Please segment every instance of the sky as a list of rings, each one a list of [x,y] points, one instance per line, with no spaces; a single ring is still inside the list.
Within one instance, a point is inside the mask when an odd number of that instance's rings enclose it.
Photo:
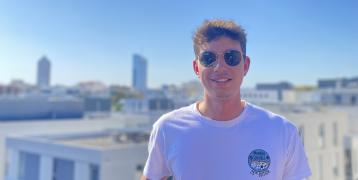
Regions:
[[[295,85],[316,85],[318,79],[353,77],[358,76],[358,1],[354,0],[335,1],[331,0],[309,0],[291,1],[275,0],[271,1],[235,0],[206,1],[202,0],[189,1],[153,0],[149,1],[129,0],[62,0],[56,1],[46,0],[0,0],[0,84],[6,84],[15,79],[21,79],[29,83],[35,84],[37,61],[43,56],[48,57],[52,64],[51,83],[71,86],[81,81],[100,81],[106,84],[131,85],[132,55],[137,52],[148,60],[148,86],[154,88],[166,84],[178,84],[197,79],[192,69],[192,61],[194,57],[192,45],[192,36],[198,26],[206,19],[222,19],[233,20],[244,27],[248,34],[247,53],[251,59],[250,69],[244,81],[243,87],[254,87],[256,83],[289,81]]]

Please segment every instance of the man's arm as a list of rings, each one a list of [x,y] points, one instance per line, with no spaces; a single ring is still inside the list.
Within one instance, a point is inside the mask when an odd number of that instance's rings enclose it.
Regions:
[[[164,136],[163,132],[160,128],[160,124],[157,122],[161,122],[159,118],[156,123],[153,124],[153,129],[152,129],[148,144],[148,157],[143,170],[141,180],[167,180],[169,176],[173,175],[172,174],[170,170],[167,163],[166,156],[164,153],[165,144],[164,141]],[[148,176],[150,177],[145,177]]]

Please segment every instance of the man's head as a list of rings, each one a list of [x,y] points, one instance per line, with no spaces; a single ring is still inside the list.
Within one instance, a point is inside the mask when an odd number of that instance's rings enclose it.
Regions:
[[[233,21],[217,20],[206,20],[197,30],[193,37],[193,42],[195,55],[198,56],[199,54],[199,50],[200,46],[206,43],[216,40],[221,37],[227,37],[240,43],[244,58],[246,55],[246,35],[245,30],[234,22]]]
[[[249,70],[250,60],[246,55],[246,35],[243,28],[231,21],[217,20],[212,21],[205,21],[197,30],[193,38],[195,55],[196,57],[193,63],[194,72],[197,74],[203,85],[205,90],[204,95],[208,97],[224,99],[240,98],[240,88],[243,78]]]

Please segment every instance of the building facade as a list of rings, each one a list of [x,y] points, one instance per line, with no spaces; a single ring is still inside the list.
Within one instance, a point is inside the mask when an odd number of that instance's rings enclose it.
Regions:
[[[146,90],[147,88],[147,60],[143,57],[137,54],[134,54],[133,57],[133,61],[132,80],[132,87],[137,90],[142,92]]]
[[[37,70],[37,86],[40,88],[48,88],[50,85],[51,67],[51,64],[47,57],[44,56],[39,60]]]
[[[268,106],[266,107],[274,112],[284,116],[295,124],[299,131],[306,153],[312,173],[310,180],[346,180],[345,165],[346,164],[345,155],[344,140],[347,134],[347,124],[348,118],[345,112],[336,111],[327,107],[317,106],[298,106],[283,105],[279,106]]]
[[[62,134],[53,136],[21,137],[8,137],[6,141],[7,153],[7,166],[6,180],[49,180],[53,179],[60,180],[116,180],[120,179],[127,180],[137,180],[141,174],[146,159],[147,143],[149,136],[149,132],[142,132],[112,129],[112,130],[78,134]]]

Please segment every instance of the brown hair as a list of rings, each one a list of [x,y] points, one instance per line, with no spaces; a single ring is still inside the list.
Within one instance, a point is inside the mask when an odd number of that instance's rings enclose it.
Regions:
[[[227,37],[240,43],[243,53],[244,59],[246,56],[246,34],[244,29],[239,25],[232,21],[223,20],[217,19],[219,20],[205,20],[202,25],[198,28],[193,37],[193,42],[195,55],[199,55],[199,47],[205,43],[207,43],[217,39],[221,37]]]

